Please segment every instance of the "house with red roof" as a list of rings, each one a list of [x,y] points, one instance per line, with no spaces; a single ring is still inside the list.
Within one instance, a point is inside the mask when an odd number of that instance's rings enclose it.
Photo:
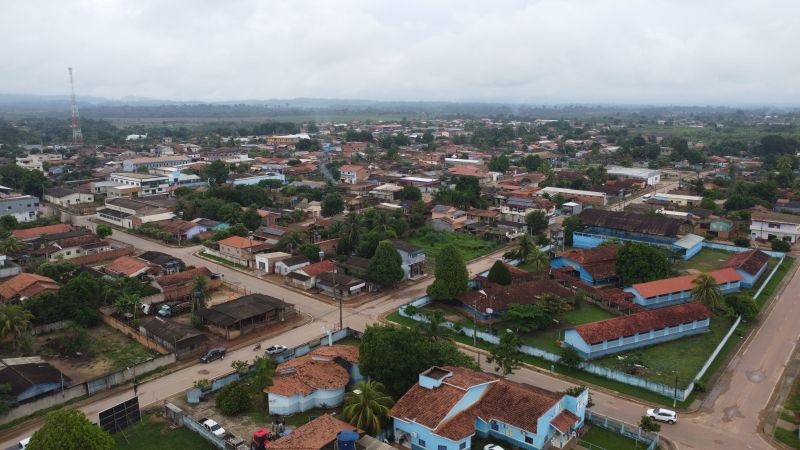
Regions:
[[[617,255],[620,245],[604,245],[593,248],[585,249],[574,249],[560,254],[551,261],[551,267],[556,268],[569,267],[578,272],[581,280],[587,284],[595,286],[600,285],[616,284],[620,279],[616,272],[616,265]]]
[[[272,385],[263,390],[268,397],[269,415],[288,415],[306,411],[313,408],[326,407],[335,407],[343,403],[346,387],[363,379],[359,370],[358,347],[354,346],[334,344],[329,346],[322,346],[315,349],[308,354],[291,359],[277,366]]]
[[[673,340],[709,331],[712,312],[701,302],[690,302],[654,310],[650,310],[581,325],[566,329],[564,335],[564,346],[573,348],[581,357],[589,359]]]
[[[446,366],[442,367],[432,367],[419,375],[418,383],[411,387],[397,402],[390,411],[395,439],[404,445],[417,449],[453,450],[472,448],[472,436],[505,441],[518,448],[537,450],[552,446],[562,448],[575,438],[578,430],[583,426],[589,393],[587,389],[576,397],[550,391],[531,385],[511,381],[498,375],[457,367]]]
[[[659,308],[691,301],[693,297],[694,281],[700,274],[692,274],[677,277],[635,284],[623,290],[634,295],[634,302],[646,308]],[[722,294],[727,294],[740,292],[742,277],[734,268],[724,268],[706,273],[715,279]]]
[[[768,266],[770,256],[758,249],[754,249],[738,253],[733,256],[724,263],[722,267],[734,269],[742,277],[741,286],[746,289],[754,286],[762,276]]]

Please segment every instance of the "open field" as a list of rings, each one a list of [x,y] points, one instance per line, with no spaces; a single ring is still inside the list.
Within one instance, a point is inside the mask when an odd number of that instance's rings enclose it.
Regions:
[[[593,425],[586,434],[580,438],[580,444],[591,450],[632,450],[641,449],[646,446],[632,439],[602,428]]]
[[[182,427],[172,430],[169,426],[169,422],[162,417],[155,415],[147,415],[142,417],[141,422],[126,429],[122,432],[113,435],[117,445],[117,449],[124,450],[178,449],[211,450],[215,448],[198,434]]]
[[[421,235],[414,236],[408,239],[410,243],[424,248],[426,256],[426,261],[430,268],[435,267],[435,260],[442,248],[448,245],[454,245],[460,252],[465,262],[488,254],[500,248],[500,244],[457,232],[435,231],[430,231]]]
[[[718,269],[730,258],[735,255],[734,253],[708,248],[704,248],[696,255],[688,261],[679,260],[674,262],[676,269],[687,273],[706,272]]]

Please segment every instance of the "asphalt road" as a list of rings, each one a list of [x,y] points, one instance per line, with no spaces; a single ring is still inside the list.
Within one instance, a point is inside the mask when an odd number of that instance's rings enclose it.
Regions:
[[[778,293],[766,315],[760,328],[744,345],[726,368],[719,382],[709,395],[700,412],[680,415],[677,425],[664,425],[661,432],[680,449],[753,449],[772,448],[758,433],[760,418],[796,345],[800,320],[800,309],[793,304],[800,289],[800,278],[795,271],[785,289]],[[222,273],[227,281],[237,283],[249,291],[261,292],[281,298],[295,305],[298,310],[312,316],[314,321],[282,334],[278,339],[262,342],[262,347],[277,342],[292,347],[321,336],[323,326],[331,327],[338,323],[338,309],[332,305],[194,256],[199,247],[175,249],[170,248],[168,252],[182,258],[187,264],[213,266],[213,271]],[[140,405],[145,406],[158,403],[164,399],[190,388],[196,379],[213,377],[230,372],[230,362],[236,359],[250,359],[255,355],[250,346],[230,353],[225,359],[206,364],[198,364],[139,385]],[[344,325],[361,330],[385,313],[422,294],[432,279],[422,282],[354,308],[344,307]],[[637,423],[648,405],[596,391],[593,395],[596,411],[630,423]],[[557,377],[527,369],[520,369],[510,378],[554,390],[562,390],[571,385]],[[97,413],[132,396],[131,390],[89,404],[80,408],[92,420],[97,421]],[[112,238],[132,244],[143,250],[165,251],[163,246],[116,230]],[[0,448],[13,446],[21,439],[32,434],[36,427],[20,427],[16,428],[17,434],[1,443]],[[488,269],[501,252],[469,264],[471,274]]]

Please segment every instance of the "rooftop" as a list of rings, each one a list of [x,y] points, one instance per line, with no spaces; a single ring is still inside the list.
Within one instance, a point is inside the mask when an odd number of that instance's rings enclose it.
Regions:
[[[580,217],[584,225],[591,227],[596,227],[613,229],[636,233],[676,237],[682,223],[680,220],[653,215],[602,210],[596,208],[592,208],[581,211]]]
[[[329,415],[325,414],[297,428],[289,434],[278,439],[270,443],[269,450],[321,450],[329,445],[336,440],[338,432],[346,430],[355,430],[360,434],[364,433],[352,425],[342,421]]]
[[[55,281],[47,277],[36,274],[26,273],[21,273],[0,284],[0,298],[9,299],[17,296],[24,297],[30,297],[46,291],[57,291],[60,287]]]
[[[214,305],[208,308],[204,308],[199,311],[199,315],[208,321],[216,325],[223,327],[227,327],[239,322],[256,316],[263,315],[271,311],[287,309],[293,306],[277,298],[262,294],[251,294],[223,303]]]
[[[644,298],[649,298],[676,292],[689,291],[694,288],[693,282],[700,274],[692,274],[688,275],[642,283],[635,284],[631,286],[634,289]],[[742,277],[732,268],[725,268],[705,273],[714,278],[718,284],[741,281]]]
[[[23,240],[37,238],[42,235],[60,233],[70,231],[72,228],[70,224],[53,224],[55,225],[50,225],[18,230],[13,230],[12,234],[16,237]]]
[[[738,253],[733,256],[723,264],[722,268],[731,268],[741,270],[753,276],[754,276],[768,263],[770,256],[759,250],[755,249]]]
[[[691,302],[667,307],[654,310],[650,310],[591,323],[579,325],[574,328],[584,341],[589,344],[594,344],[642,333],[705,319],[711,317],[712,313],[706,306],[699,302]]]

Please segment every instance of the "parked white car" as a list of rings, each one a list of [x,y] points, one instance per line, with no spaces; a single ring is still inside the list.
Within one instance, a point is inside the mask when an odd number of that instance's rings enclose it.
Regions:
[[[18,443],[18,449],[22,450],[26,449],[29,443],[30,443],[31,437],[26,437],[28,438],[25,438]]]
[[[665,422],[672,424],[676,423],[678,418],[676,412],[674,411],[662,408],[657,408],[653,409],[649,409],[646,411],[646,415],[658,421]]]
[[[280,354],[284,352],[288,349],[285,345],[275,344],[277,345],[272,345],[266,349],[266,354],[271,356]]]
[[[488,444],[484,446],[483,450],[504,450],[503,448],[495,444]]]
[[[222,426],[212,419],[204,418],[199,421],[204,427],[210,431],[215,435],[219,437],[223,437],[226,433],[226,430]]]

